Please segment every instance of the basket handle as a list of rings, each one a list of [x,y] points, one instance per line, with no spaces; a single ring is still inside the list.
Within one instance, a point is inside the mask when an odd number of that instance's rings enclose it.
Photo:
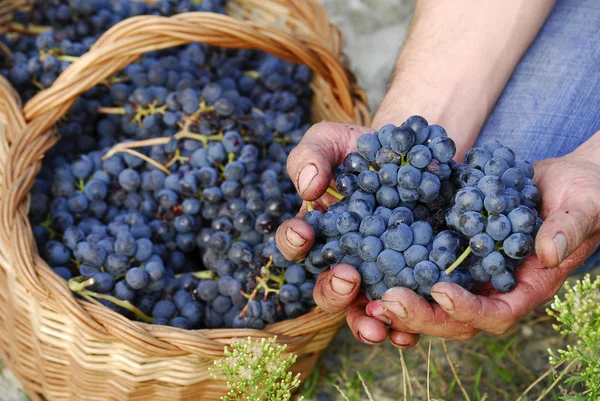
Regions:
[[[323,46],[321,38],[304,34],[293,35],[256,22],[241,21],[231,17],[212,13],[185,13],[171,17],[149,16],[139,16],[123,21],[107,31],[88,52],[66,69],[51,87],[40,92],[25,105],[23,112],[28,121],[35,119],[49,110],[72,101],[88,89],[99,83],[132,62],[144,53],[178,46],[192,42],[199,42],[229,48],[256,48],[289,61],[308,65],[317,75],[331,85],[337,100],[350,121],[354,115],[351,85],[345,70],[339,61],[339,57]]]

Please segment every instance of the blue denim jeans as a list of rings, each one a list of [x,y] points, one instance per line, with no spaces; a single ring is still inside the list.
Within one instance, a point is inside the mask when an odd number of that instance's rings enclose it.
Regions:
[[[518,65],[478,138],[478,145],[495,138],[515,151],[518,158],[534,162],[542,159],[562,156],[571,152],[600,129],[600,0],[558,0],[554,9],[535,40]],[[600,266],[600,249],[574,273],[585,272]]]

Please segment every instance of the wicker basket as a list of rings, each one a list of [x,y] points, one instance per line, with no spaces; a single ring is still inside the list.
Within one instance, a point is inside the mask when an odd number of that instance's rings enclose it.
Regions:
[[[288,345],[288,351],[299,355],[294,370],[305,375],[309,373],[344,321],[344,313],[331,315],[317,308],[304,316],[268,326],[265,330],[229,329],[188,331],[133,322],[101,305],[76,299],[66,285],[38,255],[27,215],[29,193],[45,152],[56,143],[57,136],[52,127],[80,94],[141,56],[145,52],[181,45],[194,41],[231,48],[258,48],[287,60],[307,64],[317,73],[312,85],[314,90],[313,115],[315,121],[326,120],[366,125],[370,122],[365,96],[346,67],[341,31],[329,24],[324,8],[313,0],[231,0],[228,9],[229,16],[205,13],[188,13],[169,18],[150,16],[132,18],[112,28],[102,36],[92,50],[70,66],[53,85],[29,101],[22,109],[17,95],[5,79],[0,80],[0,354],[34,400],[145,400],[216,400],[227,392],[223,382],[211,380],[207,367],[223,355],[223,349],[233,338],[278,336],[278,341]]]

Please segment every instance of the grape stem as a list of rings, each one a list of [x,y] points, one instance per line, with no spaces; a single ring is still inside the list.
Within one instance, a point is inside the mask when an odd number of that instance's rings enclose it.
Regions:
[[[310,211],[314,211],[313,203],[312,201],[308,201],[306,202],[307,210]]]
[[[91,278],[86,280],[81,276],[69,280],[68,285],[71,290],[88,299],[103,299],[111,302],[131,312],[141,321],[148,323],[152,323],[154,319],[146,315],[139,309],[126,300],[121,300],[113,296],[101,294],[85,289],[95,283],[95,279]]]
[[[71,62],[72,63],[80,59],[76,56],[62,55],[61,56],[57,56],[56,58],[61,61]]]
[[[255,80],[258,80],[260,77],[260,73],[257,71],[252,70],[244,72],[244,75],[249,77]]]
[[[167,169],[177,161],[184,162],[188,160],[176,152],[174,157],[175,161],[172,160],[165,166],[145,155],[133,149],[136,148],[167,144],[174,138],[178,141],[182,139],[190,139],[199,141],[205,146],[211,141],[221,141],[224,136],[222,131],[215,135],[205,135],[199,134],[189,131],[189,127],[199,119],[202,113],[210,112],[214,110],[214,106],[207,107],[204,101],[202,101],[198,110],[191,115],[186,117],[180,131],[176,134],[172,136],[162,137],[136,141],[122,142],[115,145],[101,159],[105,160],[120,152],[131,154],[155,166],[168,175],[172,173]],[[125,108],[100,108],[99,112],[107,114],[125,114]],[[156,112],[165,113],[163,107],[156,108],[154,103],[148,107]]]
[[[466,249],[460,256],[451,266],[446,269],[446,274],[451,274],[467,257],[471,254],[472,250],[469,246]]]
[[[208,271],[203,271],[187,273],[183,273],[175,275],[175,278],[179,278],[183,276],[185,274],[190,274],[196,278],[202,280],[209,280],[213,278],[214,278],[214,272],[210,271],[206,270]]]
[[[256,276],[257,284],[253,291],[249,294],[245,293],[243,290],[239,292],[249,300],[254,300],[261,289],[265,289],[264,297],[265,301],[270,293],[279,293],[279,289],[274,289],[269,286],[268,282],[272,281],[281,286],[284,281],[284,276],[279,276],[273,275],[270,270],[273,264],[273,256],[270,256],[267,264],[260,268],[260,276]],[[247,304],[240,313],[241,317],[245,316],[248,308]]]
[[[331,187],[328,187],[326,191],[328,193],[333,196],[339,200],[342,200],[346,197]]]
[[[30,35],[38,35],[47,30],[52,29],[52,26],[45,26],[29,25],[31,24],[25,25],[17,22],[13,22],[7,25],[8,31],[16,32],[21,34]]]

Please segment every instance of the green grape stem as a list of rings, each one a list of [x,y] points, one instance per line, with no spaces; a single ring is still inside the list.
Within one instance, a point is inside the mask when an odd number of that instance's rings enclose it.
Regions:
[[[189,273],[183,273],[175,275],[175,278],[179,278],[183,276],[185,274],[190,274],[196,278],[202,280],[209,280],[214,278],[215,277],[214,272],[206,270],[206,271],[193,272]]]
[[[328,187],[326,191],[329,194],[333,196],[339,200],[342,200],[346,197],[331,187]]]
[[[307,210],[310,211],[314,211],[313,201],[312,203],[312,201],[308,201],[306,202]]]
[[[257,284],[253,291],[249,294],[242,291],[241,294],[249,300],[254,300],[258,294],[258,292],[263,288],[265,292],[264,297],[265,301],[270,293],[279,293],[279,289],[270,287],[269,281],[273,281],[277,285],[280,287],[284,282],[284,277],[282,276],[273,275],[270,270],[273,264],[273,257],[270,255],[269,260],[265,266],[261,267],[260,272],[260,276],[255,277],[257,281]],[[245,316],[248,308],[248,304],[241,310],[240,316]]]
[[[102,294],[87,290],[86,288],[94,284],[95,280],[92,278],[86,280],[81,276],[69,280],[68,285],[71,290],[85,297],[107,300],[131,312],[141,321],[148,323],[152,323],[154,319],[148,316],[128,301],[119,299],[113,296]]]
[[[471,247],[467,247],[466,249],[452,265],[446,269],[446,274],[450,274],[470,255],[472,251]]]

